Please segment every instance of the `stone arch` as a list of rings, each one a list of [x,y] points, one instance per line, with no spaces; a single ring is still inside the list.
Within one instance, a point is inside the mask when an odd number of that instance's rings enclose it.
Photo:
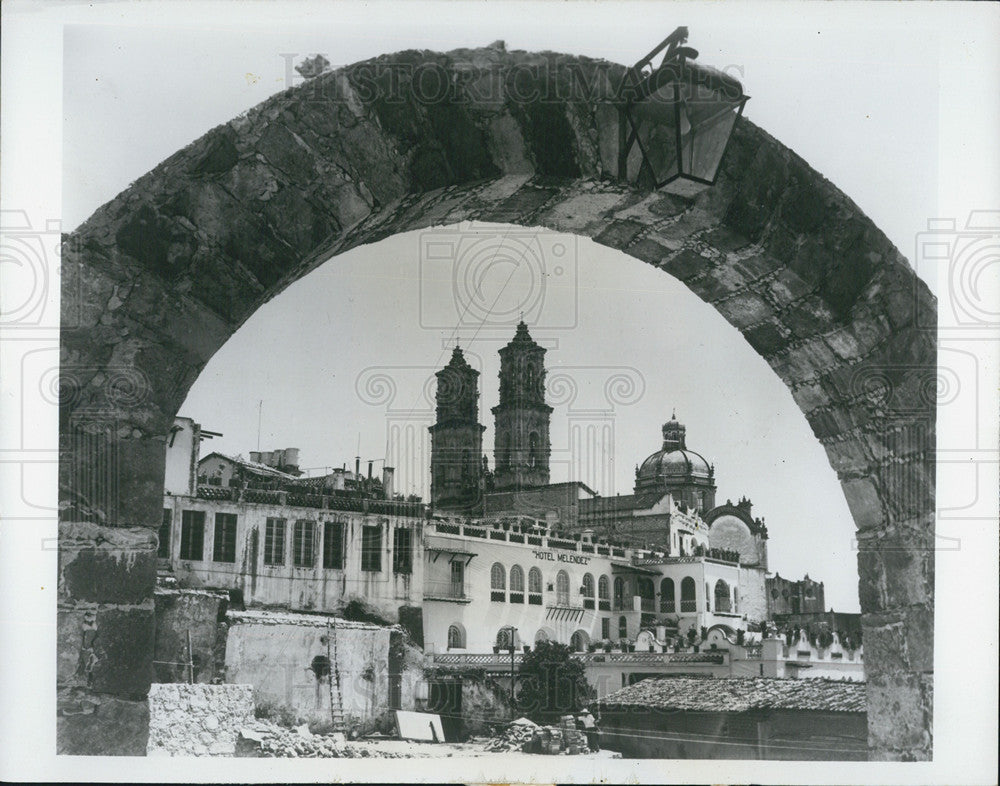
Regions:
[[[879,758],[927,758],[930,754],[933,605],[933,499],[936,360],[934,299],[896,249],[850,200],[792,152],[744,118],[738,123],[715,185],[687,198],[617,183],[618,114],[609,99],[625,68],[581,57],[490,49],[445,53],[403,52],[321,75],[273,97],[180,150],[95,213],[63,242],[60,419],[61,614],[59,752],[108,753],[96,740],[113,740],[115,724],[141,723],[141,701],[149,685],[151,609],[166,437],[187,391],[210,357],[260,305],[319,265],[346,250],[405,231],[469,219],[551,228],[592,238],[674,275],[733,324],[787,385],[836,471],[858,529],[860,600],[871,651],[867,660],[870,744]],[[77,631],[93,603],[115,611],[98,617],[96,637],[123,645],[99,656],[87,674],[70,665],[87,662]],[[74,563],[100,542],[111,555],[86,587],[68,579]],[[428,101],[408,79],[416,68],[436,70],[449,91]],[[112,708],[102,715],[80,716],[72,708],[81,690]],[[511,69],[518,69],[517,91],[507,89]],[[128,554],[125,580],[116,568]]]

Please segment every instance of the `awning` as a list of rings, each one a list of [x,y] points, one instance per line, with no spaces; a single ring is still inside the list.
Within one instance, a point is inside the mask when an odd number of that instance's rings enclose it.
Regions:
[[[662,575],[657,571],[633,565],[628,563],[618,563],[612,562],[611,566],[613,573],[634,573],[653,576],[657,576]]]
[[[453,546],[446,543],[435,543],[429,541],[424,549],[429,553],[433,553],[432,563],[436,561],[441,554],[450,555],[454,558],[464,558],[466,565],[478,554],[460,546]]]

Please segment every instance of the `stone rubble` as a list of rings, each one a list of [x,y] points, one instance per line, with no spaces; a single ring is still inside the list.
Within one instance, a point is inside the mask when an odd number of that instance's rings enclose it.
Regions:
[[[402,754],[378,749],[361,744],[348,744],[343,733],[312,734],[305,725],[292,729],[285,728],[266,720],[255,720],[240,729],[236,745],[236,757],[296,758],[404,758]]]
[[[572,716],[566,716],[560,722],[560,726],[541,726],[524,717],[511,722],[497,735],[488,741],[484,747],[486,752],[505,752],[512,751],[553,755],[575,755],[586,754],[590,752],[584,733],[575,729]]]

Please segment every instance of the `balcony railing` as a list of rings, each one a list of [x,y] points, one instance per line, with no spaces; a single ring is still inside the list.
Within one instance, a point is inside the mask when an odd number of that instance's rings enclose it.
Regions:
[[[727,597],[716,597],[715,606],[715,611],[722,613],[731,613],[731,600]]]
[[[237,488],[202,484],[197,487],[196,494],[198,498],[255,504],[276,505],[326,510],[349,511],[375,514],[404,516],[420,518],[424,516],[425,506],[421,503],[350,496],[337,494],[323,495],[294,490],[241,489]]]
[[[642,597],[640,601],[640,607],[642,611],[647,612],[655,612],[655,599],[653,598]]]
[[[688,653],[632,652],[614,651],[610,652],[597,651],[597,652],[573,652],[570,656],[585,663],[613,663],[664,664],[674,662],[699,662],[717,664],[725,663],[723,652]],[[498,653],[457,653],[453,652],[435,653],[429,656],[435,666],[474,666],[497,670],[509,670],[511,665],[511,655],[508,650]],[[514,652],[514,666],[516,670],[520,667],[523,657],[522,652]]]
[[[461,584],[444,581],[425,581],[424,586],[424,599],[438,599],[462,601],[467,601],[471,600],[467,595],[465,586]]]
[[[564,532],[549,531],[545,526],[529,519],[514,520],[438,521],[429,524],[430,531],[443,534],[530,545],[531,546],[607,556],[627,557],[627,551],[624,547],[595,541],[585,540],[581,534],[577,533],[571,535]]]
[[[697,613],[697,600],[682,600],[680,603],[680,613]]]

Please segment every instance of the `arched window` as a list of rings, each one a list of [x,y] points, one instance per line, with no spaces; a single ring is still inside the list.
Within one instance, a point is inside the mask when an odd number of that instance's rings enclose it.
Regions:
[[[542,576],[541,571],[536,567],[529,569],[528,578],[528,605],[542,605]]]
[[[603,575],[598,578],[598,587],[599,609],[605,611],[610,611],[610,582],[608,577]]]
[[[595,591],[594,580],[592,575],[588,573],[583,575],[582,584],[582,593],[584,597],[583,604],[585,609],[594,609],[595,605],[594,597]]]
[[[447,639],[447,649],[465,649],[465,641],[464,632],[460,626],[456,625],[451,625],[448,630]]]
[[[619,576],[614,578],[614,606],[616,610],[622,610],[624,607],[624,596],[625,592],[624,587],[624,582],[623,577]]]
[[[508,625],[498,630],[495,641],[497,647],[504,651],[510,652],[512,647],[516,649],[518,645],[518,637],[515,630]]]
[[[538,644],[538,643],[550,640],[548,633],[543,629],[539,629],[536,633],[534,639],[535,643]]]
[[[628,638],[628,630],[627,617],[623,615],[619,619],[619,638]]]
[[[531,432],[529,435],[529,446],[528,467],[536,467],[539,463],[539,443],[540,439],[537,432]]]
[[[738,589],[734,586],[732,591],[733,595],[733,613],[739,613],[739,602]]]
[[[716,583],[714,588],[715,606],[716,612],[720,612],[729,613],[731,609],[731,601],[729,584],[720,578]]]
[[[696,587],[694,579],[690,576],[684,578],[681,583],[681,613],[693,613],[697,612],[696,599]]]
[[[502,564],[498,562],[493,564],[491,571],[491,601],[496,602],[502,602],[506,600],[505,586],[506,576],[506,572]]]
[[[711,611],[711,595],[708,582],[705,582],[705,611]]]
[[[579,629],[573,633],[570,640],[570,649],[574,652],[584,652],[587,650],[590,640],[590,638],[586,631]]]
[[[637,593],[641,598],[640,602],[642,611],[650,612],[654,611],[655,597],[655,587],[652,579],[645,577],[640,577],[637,581]]]
[[[522,569],[519,565],[515,565],[511,568],[510,575],[510,602],[519,604],[524,603],[524,574]]]
[[[661,595],[660,600],[660,609],[661,613],[673,613],[676,611],[675,598],[675,587],[672,578],[665,578],[661,581],[660,590]]]
[[[556,580],[557,605],[562,606],[568,606],[570,597],[570,586],[568,573],[564,570],[560,570],[557,575]]]

